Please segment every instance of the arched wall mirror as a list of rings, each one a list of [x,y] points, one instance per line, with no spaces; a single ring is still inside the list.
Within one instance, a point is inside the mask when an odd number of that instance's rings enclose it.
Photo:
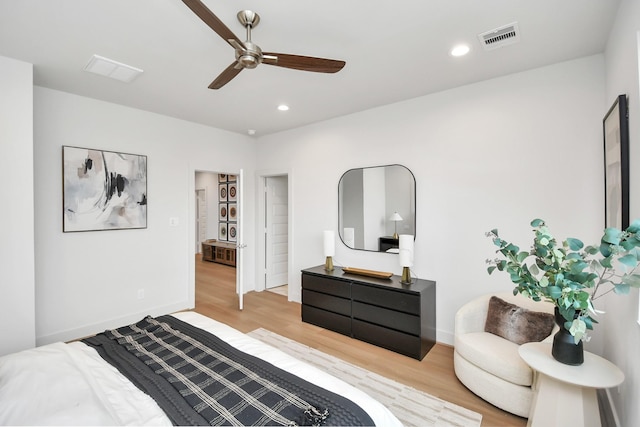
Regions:
[[[415,235],[416,225],[416,200],[415,177],[409,169],[401,165],[382,166],[351,169],[344,173],[339,182],[338,194],[339,219],[338,223],[339,235],[344,244],[353,249],[381,252],[398,253],[398,234],[406,234]]]

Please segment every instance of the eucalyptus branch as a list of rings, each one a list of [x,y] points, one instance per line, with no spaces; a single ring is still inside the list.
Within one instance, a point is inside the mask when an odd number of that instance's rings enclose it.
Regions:
[[[529,252],[521,252],[518,246],[500,238],[496,229],[486,233],[498,248],[496,252],[502,254],[504,259],[495,258],[488,269],[489,274],[496,270],[508,273],[515,286],[514,293],[520,293],[537,301],[542,299],[553,302],[568,324],[572,324],[571,332],[577,340],[581,339],[587,329],[593,329],[593,324],[597,322],[591,318],[592,301],[613,291],[619,294],[629,293],[629,287],[640,287],[640,275],[634,274],[640,262],[640,220],[636,220],[624,231],[613,228],[606,228],[599,244],[585,247],[581,240],[573,238],[568,238],[560,242],[556,241],[543,220],[535,219],[531,222],[534,234],[534,241]],[[618,274],[617,264],[632,270],[623,274]],[[611,285],[609,289],[601,293],[604,285]],[[530,267],[526,264],[533,258],[533,262]]]

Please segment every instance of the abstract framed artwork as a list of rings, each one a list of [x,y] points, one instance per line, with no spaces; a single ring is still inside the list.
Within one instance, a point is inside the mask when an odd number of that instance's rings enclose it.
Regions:
[[[605,219],[605,227],[615,227],[621,229],[627,228],[629,224],[629,140],[628,117],[628,108],[626,95],[619,95],[603,119],[604,149]]]
[[[141,155],[69,146],[62,146],[63,178],[63,232],[96,231],[126,229],[139,229],[147,227],[147,156]]]
[[[228,211],[228,205],[225,203],[220,203],[219,206],[219,221],[227,221],[229,212]]]
[[[228,226],[228,241],[232,242],[236,242],[237,240],[238,227],[237,224],[233,223],[229,223]]]
[[[218,236],[218,240],[223,241],[227,241],[228,239],[227,232],[228,230],[227,223],[221,222],[219,225]]]
[[[228,206],[228,220],[231,221],[237,221],[237,204],[235,203],[229,203]]]
[[[228,188],[228,199],[230,202],[233,201],[235,202],[237,199],[237,184],[235,183],[229,183]]]
[[[218,190],[219,198],[219,202],[226,202],[228,199],[228,192],[227,185],[226,183],[224,184],[219,184],[219,192]]]

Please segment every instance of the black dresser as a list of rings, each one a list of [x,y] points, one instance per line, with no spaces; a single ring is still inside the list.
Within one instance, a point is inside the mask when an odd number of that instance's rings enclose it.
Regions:
[[[345,273],[340,267],[335,267],[333,272],[324,271],[324,264],[311,268],[302,270],[302,320],[309,323],[421,360],[436,342],[436,285],[434,281],[413,278],[413,284],[405,285],[400,283],[400,277],[395,275],[388,279],[380,279]]]

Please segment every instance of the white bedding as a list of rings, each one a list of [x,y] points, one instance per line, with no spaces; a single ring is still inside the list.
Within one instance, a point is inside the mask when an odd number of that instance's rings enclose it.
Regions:
[[[0,357],[0,425],[171,425],[169,420],[155,402],[131,383],[114,368],[102,359],[95,350],[79,342],[69,344],[57,343]],[[348,384],[226,325],[194,312],[182,312],[173,316],[216,335],[238,349],[261,358],[279,367],[326,389],[345,396],[363,408],[378,426],[401,426],[400,422],[387,408],[364,393]]]

